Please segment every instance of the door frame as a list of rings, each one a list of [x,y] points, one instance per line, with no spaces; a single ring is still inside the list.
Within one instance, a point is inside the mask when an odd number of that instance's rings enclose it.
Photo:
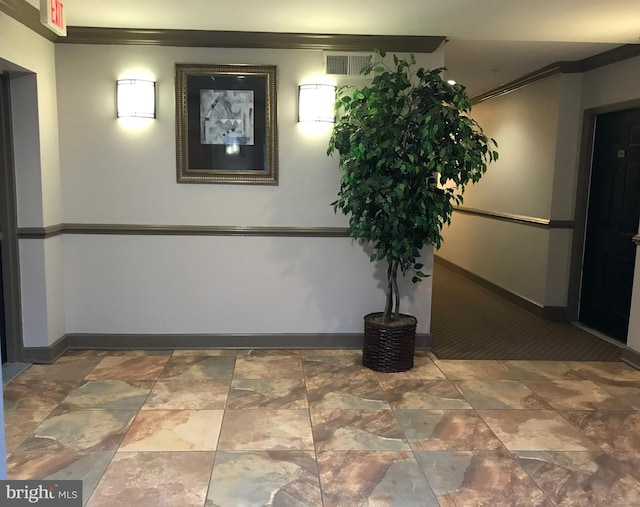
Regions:
[[[2,236],[2,263],[5,328],[7,348],[7,362],[17,362],[22,360],[23,350],[23,335],[21,305],[20,272],[17,217],[16,184],[11,121],[10,78],[9,73],[0,73],[0,148],[0,232]]]
[[[583,110],[582,132],[580,146],[575,207],[573,240],[572,238],[571,265],[569,277],[569,287],[567,305],[567,317],[570,322],[577,322],[579,316],[580,296],[582,281],[582,270],[586,237],[586,226],[588,215],[589,192],[593,160],[593,151],[595,139],[595,126],[598,115],[640,107],[640,99],[632,100]]]

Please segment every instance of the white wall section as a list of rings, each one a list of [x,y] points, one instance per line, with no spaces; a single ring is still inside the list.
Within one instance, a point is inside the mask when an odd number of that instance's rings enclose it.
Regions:
[[[0,44],[0,59],[3,63],[2,67],[9,72],[12,114],[13,146],[17,193],[17,219],[19,227],[40,227],[60,224],[62,217],[58,127],[58,108],[56,94],[56,77],[54,44],[43,38],[0,11],[0,33],[3,41],[12,42]],[[51,244],[51,240],[21,240],[19,245],[23,333],[23,345],[32,347],[47,346],[59,339],[64,328],[64,313],[63,274],[60,242]]]
[[[297,85],[323,73],[322,51],[218,49],[124,46],[57,45],[56,50],[64,223],[309,227],[345,227],[346,218],[335,214],[329,204],[336,198],[340,177],[336,159],[325,156],[331,125],[313,129],[297,122]],[[273,237],[82,235],[67,234],[63,239],[66,333],[193,333],[197,334],[359,333],[364,314],[384,309],[383,266],[370,264],[368,252],[349,238]],[[279,185],[176,184],[174,63],[277,65],[278,88]],[[115,81],[131,72],[144,73],[158,82],[157,120],[140,121],[138,130],[115,118],[114,99]],[[419,317],[419,332],[429,332],[431,285],[429,280],[418,286],[407,283],[402,309]],[[418,56],[421,66],[442,67],[443,52]],[[424,264],[431,267],[431,249],[426,250]]]

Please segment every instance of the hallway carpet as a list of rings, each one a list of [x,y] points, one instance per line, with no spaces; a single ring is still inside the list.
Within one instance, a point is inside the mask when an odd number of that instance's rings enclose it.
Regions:
[[[623,349],[569,323],[547,321],[473,282],[437,261],[434,264],[431,332],[433,339],[433,352],[440,359],[542,360],[565,361],[619,361]]]

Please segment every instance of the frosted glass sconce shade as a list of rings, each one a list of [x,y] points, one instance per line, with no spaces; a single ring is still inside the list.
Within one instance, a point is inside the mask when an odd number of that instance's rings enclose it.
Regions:
[[[117,81],[116,85],[117,89],[117,117],[156,118],[155,89],[156,84],[154,81],[135,79],[123,79]]]
[[[298,122],[335,122],[334,106],[336,86],[327,84],[304,84],[299,86],[299,109]]]

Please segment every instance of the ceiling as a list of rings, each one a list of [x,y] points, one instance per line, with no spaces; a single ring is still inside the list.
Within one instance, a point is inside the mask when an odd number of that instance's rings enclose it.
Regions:
[[[466,85],[471,97],[557,61],[579,60],[624,44],[640,44],[640,0],[303,0],[244,0],[236,4],[213,0],[63,0],[68,26],[213,30],[334,34],[397,35],[426,35],[447,37],[445,56],[448,77]],[[36,8],[40,0],[27,0]]]

